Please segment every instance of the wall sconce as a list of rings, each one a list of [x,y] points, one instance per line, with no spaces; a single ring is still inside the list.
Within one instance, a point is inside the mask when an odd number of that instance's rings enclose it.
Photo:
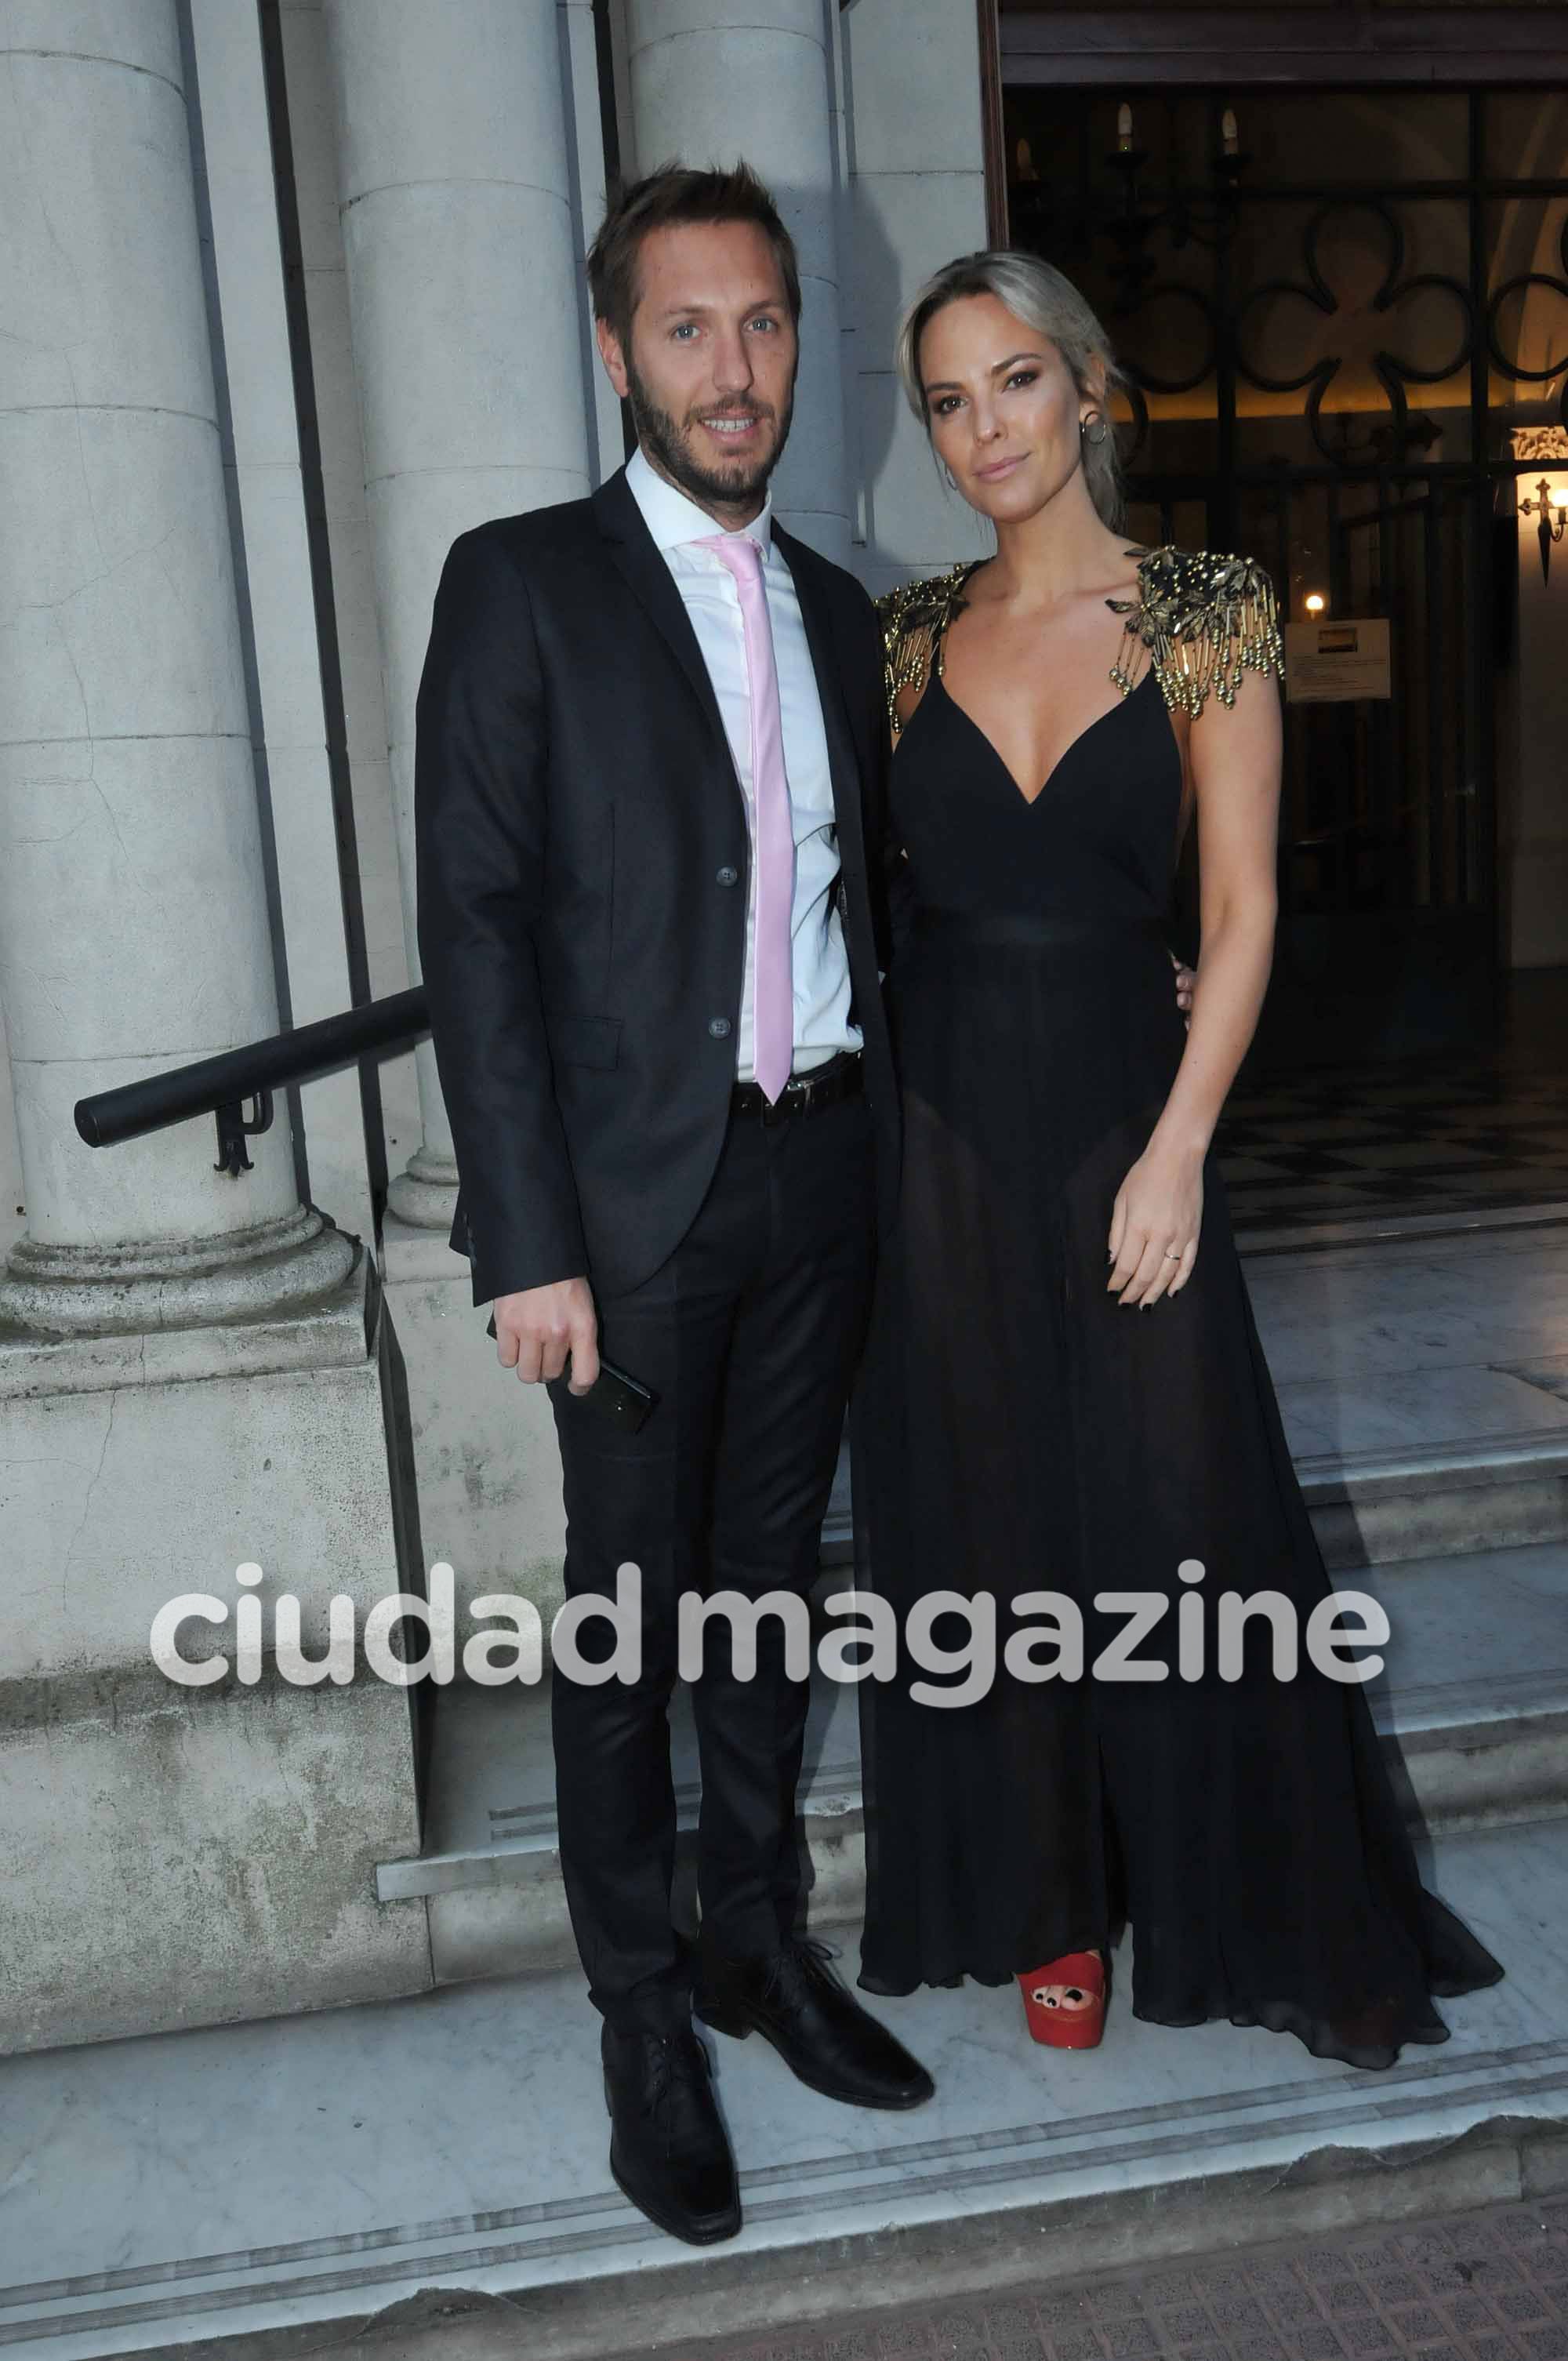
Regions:
[[[1518,514],[1536,517],[1543,583],[1549,582],[1551,550],[1553,543],[1563,539],[1568,522],[1568,496],[1560,488],[1556,500],[1552,498],[1552,479],[1543,475],[1535,486],[1535,498],[1518,502]],[[1512,428],[1508,437],[1513,462],[1560,469],[1568,460],[1568,424],[1535,424]]]
[[[1327,600],[1321,593],[1314,592],[1308,595],[1304,601],[1305,609],[1308,614],[1314,618],[1321,616],[1326,609]]]
[[[1539,519],[1537,529],[1543,581],[1549,581],[1551,550],[1553,544],[1562,541],[1568,527],[1568,496],[1561,493],[1553,504],[1550,481],[1543,477],[1537,484],[1535,500],[1527,498],[1519,503],[1519,512],[1524,516],[1536,515]]]

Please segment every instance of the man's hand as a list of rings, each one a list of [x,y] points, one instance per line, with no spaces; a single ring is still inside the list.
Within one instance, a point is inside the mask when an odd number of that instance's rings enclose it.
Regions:
[[[579,1277],[497,1297],[494,1309],[499,1359],[505,1367],[515,1367],[519,1379],[531,1383],[560,1377],[569,1354],[573,1369],[568,1388],[573,1394],[585,1393],[598,1378],[598,1321],[587,1278]]]
[[[1196,972],[1183,964],[1175,954],[1170,954],[1176,976],[1177,1004],[1185,1019],[1190,1019],[1195,984],[1197,980]]]

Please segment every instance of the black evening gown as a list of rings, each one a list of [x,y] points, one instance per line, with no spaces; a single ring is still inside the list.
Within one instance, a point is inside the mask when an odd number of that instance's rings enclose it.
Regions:
[[[1275,1589],[1306,1617],[1330,1587],[1288,1453],[1212,1156],[1199,1255],[1187,1288],[1146,1311],[1124,1308],[1106,1290],[1113,1200],[1158,1117],[1186,1043],[1165,938],[1182,790],[1181,757],[1154,669],[1071,745],[1032,804],[937,669],[897,744],[891,802],[915,908],[888,983],[904,1098],[905,1153],[899,1224],[885,1242],[852,1433],[862,1583],[905,1616],[920,1594],[942,1589],[996,1601],[999,1657],[1021,1592],[1066,1593],[1081,1609],[1089,1664],[1126,1618],[1092,1605],[1099,1592],[1159,1592],[1175,1600]],[[1363,1690],[1310,1670],[1276,1679],[1264,1620],[1250,1621],[1240,1678],[1218,1678],[1211,1620],[1201,1678],[1179,1676],[1174,1609],[1136,1651],[1169,1665],[1163,1682],[1020,1681],[1003,1668],[983,1698],[957,1708],[914,1702],[903,1648],[896,1678],[861,1683],[870,1884],[860,1984],[881,1994],[971,1977],[994,1985],[1133,1927],[1133,2013],[1172,2027],[1221,2019],[1295,2033],[1316,2056],[1381,2068],[1406,2044],[1448,2037],[1431,2000],[1495,1982],[1503,1970],[1447,1908],[1424,1891]],[[934,1643],[958,1645],[964,1627],[938,1620]]]

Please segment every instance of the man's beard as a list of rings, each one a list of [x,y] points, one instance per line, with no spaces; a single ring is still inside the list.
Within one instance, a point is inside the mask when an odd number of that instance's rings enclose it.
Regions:
[[[647,455],[674,483],[699,502],[739,503],[762,496],[784,451],[793,418],[794,388],[792,384],[772,450],[763,461],[751,462],[738,455],[736,464],[725,469],[705,467],[693,454],[685,433],[671,412],[660,407],[629,357],[627,361],[628,396],[638,440]],[[746,404],[765,420],[775,415],[770,405],[751,401]],[[706,406],[709,415],[724,415],[724,405],[716,403]]]

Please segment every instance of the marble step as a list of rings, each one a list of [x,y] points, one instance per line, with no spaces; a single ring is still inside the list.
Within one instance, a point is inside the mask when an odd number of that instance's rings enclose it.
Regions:
[[[1128,1958],[1120,1954],[1104,2046],[1077,2058],[1032,2047],[1013,1992],[970,1986],[872,2004],[935,2073],[933,2102],[904,2116],[844,2108],[803,2090],[763,2041],[714,2037],[718,2092],[740,2163],[746,2226],[734,2243],[696,2251],[661,2235],[620,2197],[609,2179],[596,2029],[578,1972],[483,1983],[401,2001],[83,2047],[6,2060],[0,2247],[0,2343],[14,2361],[94,2361],[123,2352],[263,2361],[341,2350],[440,2361],[526,2352],[532,2361],[586,2361],[609,2351],[679,2354],[690,2338],[785,2333],[819,2318],[1013,2286],[1560,2192],[1568,2187],[1568,1967],[1560,1932],[1568,1901],[1568,1821],[1438,1839],[1427,1876],[1507,1966],[1501,1985],[1442,2006],[1452,2037],[1374,2075],[1311,2059],[1291,2037],[1221,2024],[1172,2032],[1134,2018]]]
[[[1298,1472],[1328,1565],[1338,1569],[1568,1539],[1568,1224],[1558,1211],[1498,1208],[1492,1215],[1426,1216],[1325,1227],[1310,1235],[1244,1237],[1242,1264]]]
[[[1568,1813],[1568,1544],[1554,1543],[1380,1568],[1340,1582],[1382,1598],[1393,1630],[1385,1671],[1370,1691],[1376,1718],[1402,1759],[1413,1806],[1429,1828],[1472,1829]],[[557,1857],[547,1689],[452,1687],[437,1698],[425,1849],[419,1859],[387,1861],[377,1872],[381,1899],[426,1895],[436,1979],[444,1983],[565,1967],[575,1959]],[[818,1677],[809,1722],[801,1813],[811,1861],[814,1919],[828,1924],[858,1920],[863,1903],[864,1861],[856,1692],[847,1686]],[[683,1689],[672,1713],[674,1766],[683,1826],[694,1827],[699,1793],[695,1737]]]
[[[1335,1574],[1427,1558],[1568,1540],[1568,1434],[1526,1428],[1475,1439],[1399,1447],[1295,1452],[1294,1466],[1325,1563]],[[821,1564],[827,1568],[848,1568],[853,1558],[848,1448],[842,1454],[822,1535]],[[1568,1353],[1551,1373],[1559,1403],[1568,1407]],[[1293,1405],[1283,1387],[1280,1400],[1288,1433]]]
[[[1446,1554],[1453,1556],[1568,1540],[1568,1442],[1527,1432],[1489,1444],[1436,1445],[1423,1451],[1297,1455],[1297,1474],[1326,1564],[1337,1575]],[[1568,1400],[1567,1366],[1563,1374]]]
[[[1557,1208],[1501,1209],[1490,1214],[1365,1219],[1243,1237],[1243,1266],[1296,1468],[1327,1564],[1334,1570],[1568,1539],[1568,1224]],[[848,1456],[841,1462],[823,1535],[824,1564],[838,1566],[851,1561]]]

